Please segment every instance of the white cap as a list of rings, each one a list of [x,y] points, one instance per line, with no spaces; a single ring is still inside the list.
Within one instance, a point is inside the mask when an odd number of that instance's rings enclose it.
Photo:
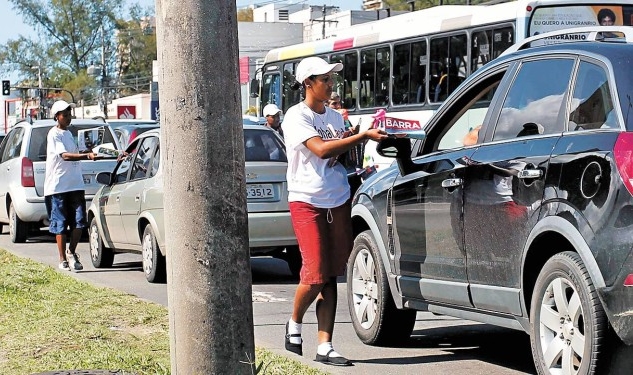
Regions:
[[[51,107],[51,113],[52,117],[55,117],[58,113],[67,109],[68,108],[75,108],[75,104],[73,103],[69,103],[63,100],[57,100]]]
[[[304,59],[298,64],[295,77],[298,82],[302,83],[309,77],[313,75],[319,75],[326,74],[330,72],[337,72],[343,70],[343,64],[339,63],[330,64],[321,58],[317,57],[309,57]]]
[[[263,109],[263,115],[264,117],[269,116],[273,116],[277,114],[283,112],[278,107],[276,104],[267,104]]]

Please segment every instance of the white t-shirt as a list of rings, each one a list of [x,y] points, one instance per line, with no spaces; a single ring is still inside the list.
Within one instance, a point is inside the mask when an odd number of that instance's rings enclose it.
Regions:
[[[47,135],[47,147],[46,170],[44,188],[44,196],[72,191],[85,190],[84,185],[81,165],[80,161],[66,161],[61,157],[62,153],[78,153],[78,147],[74,140],[70,131],[66,130],[61,130],[57,126],[53,126]]]
[[[282,124],[288,159],[287,182],[289,194],[288,200],[308,203],[319,208],[334,208],[343,204],[350,198],[350,189],[345,168],[338,162],[332,166],[328,166],[329,159],[322,159],[305,147],[303,142],[313,137],[320,137],[325,141],[342,138],[345,130],[344,120],[341,114],[327,106],[325,114],[318,114],[312,111],[303,101],[287,110]]]

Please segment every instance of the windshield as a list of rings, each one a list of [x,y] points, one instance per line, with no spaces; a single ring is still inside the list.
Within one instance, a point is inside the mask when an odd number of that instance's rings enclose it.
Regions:
[[[287,162],[284,144],[274,131],[272,131],[265,129],[260,130],[250,129],[244,129],[245,162],[254,161],[270,161]]]

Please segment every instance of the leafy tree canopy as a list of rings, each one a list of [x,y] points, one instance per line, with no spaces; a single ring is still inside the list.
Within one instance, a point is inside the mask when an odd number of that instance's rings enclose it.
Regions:
[[[243,8],[237,10],[237,21],[242,22],[253,22],[253,9],[251,8]]]
[[[9,0],[13,8],[36,33],[35,37],[20,36],[0,46],[0,70],[17,72],[24,86],[37,86],[39,65],[44,87],[65,87],[72,88],[76,98],[83,97],[82,92],[90,89],[91,85],[96,87],[96,78],[85,75],[88,66],[101,63],[104,51],[106,72],[110,75],[115,72],[117,64],[116,58],[122,58],[116,53],[118,46],[116,36],[132,26],[134,21],[123,21],[122,16],[124,0]],[[137,17],[135,25],[139,25],[144,14],[139,6],[134,6],[130,16]],[[151,75],[151,62],[156,56],[154,36],[153,53],[147,56],[149,63],[144,61],[143,65]],[[135,56],[139,55],[134,51]]]

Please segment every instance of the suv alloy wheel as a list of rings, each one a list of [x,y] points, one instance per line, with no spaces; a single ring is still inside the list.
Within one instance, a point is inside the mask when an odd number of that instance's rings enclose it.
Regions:
[[[598,356],[606,340],[607,328],[606,317],[589,275],[579,255],[574,252],[564,252],[555,255],[546,262],[537,279],[532,297],[530,320],[531,324],[531,344],[534,361],[539,374],[559,373],[564,374],[593,374],[596,370]]]
[[[415,322],[416,310],[398,310],[391,296],[386,273],[381,261],[380,254],[374,239],[370,231],[365,231],[357,236],[354,242],[354,246],[347,267],[347,288],[349,311],[353,312],[351,318],[355,331],[363,343],[373,345],[380,345],[394,343],[401,344],[410,337]]]
[[[28,224],[22,221],[18,216],[14,207],[13,203],[10,204],[9,221],[10,221],[9,226],[10,238],[13,243],[22,243],[26,242],[28,231]]]

